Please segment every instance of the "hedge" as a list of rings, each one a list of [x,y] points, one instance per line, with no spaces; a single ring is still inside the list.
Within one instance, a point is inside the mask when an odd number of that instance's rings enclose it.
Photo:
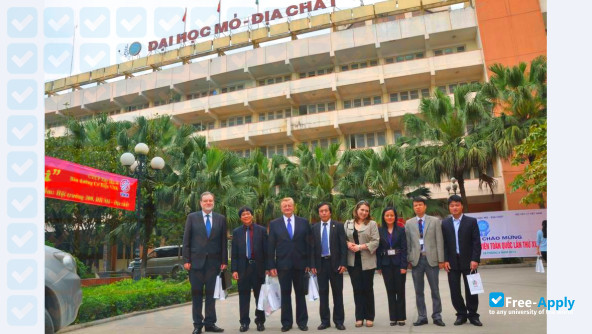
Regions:
[[[88,287],[83,288],[83,299],[75,323],[83,323],[137,311],[153,309],[159,307],[183,303],[191,300],[191,288],[188,280],[178,281],[166,281],[159,279],[143,279],[137,282],[128,279],[108,285]],[[233,288],[237,287],[234,281]]]

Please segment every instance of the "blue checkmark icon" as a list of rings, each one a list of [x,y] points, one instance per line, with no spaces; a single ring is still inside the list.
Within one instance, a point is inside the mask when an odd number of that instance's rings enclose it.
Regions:
[[[503,307],[505,299],[504,298],[504,293],[500,292],[491,292],[489,295],[489,306],[492,307]]]

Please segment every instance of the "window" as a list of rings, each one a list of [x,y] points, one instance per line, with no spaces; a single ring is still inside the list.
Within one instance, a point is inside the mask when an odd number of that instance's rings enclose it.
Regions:
[[[271,158],[275,155],[285,155],[289,156],[293,155],[293,144],[281,144],[279,145],[275,145],[263,147],[261,148],[261,152],[266,155],[267,158]]]
[[[438,86],[438,87],[437,89],[446,94],[447,92],[446,86]]]
[[[409,100],[408,92],[403,92],[399,93],[400,96],[401,97],[401,101],[404,101]]]
[[[365,68],[379,65],[378,64],[378,60],[376,59],[372,59],[372,60],[357,62],[351,63],[347,65],[342,65],[341,67],[341,71],[356,70],[354,69]]]
[[[215,125],[215,123],[213,122],[199,122],[192,124],[192,125],[196,131],[203,131],[207,129],[213,129]]]
[[[424,88],[422,89],[418,89],[407,91],[403,91],[398,93],[394,93],[390,94],[390,98],[391,102],[397,102],[397,94],[401,102],[402,101],[403,101],[419,99],[419,95],[421,91],[421,97],[429,97],[429,90],[428,88]]]
[[[448,47],[440,49],[435,49],[434,51],[434,55],[436,56],[440,56],[444,54],[450,54],[464,52],[466,51],[466,49],[464,45],[459,46],[449,47]]]
[[[452,94],[453,94],[455,89],[456,89],[457,85],[458,84],[451,84],[447,87],[449,88],[449,92]]]
[[[416,90],[411,90],[410,93],[410,99],[417,99],[419,98],[418,91]]]
[[[399,131],[394,131],[394,142],[397,143],[399,139],[400,138],[402,137],[402,133]]]
[[[231,117],[226,120],[224,120],[220,122],[220,126],[223,128],[228,126],[228,127],[251,123],[252,121],[252,117],[253,116],[250,115],[246,116],[239,116]]]
[[[429,89],[427,88],[425,88],[421,90],[422,99],[423,98],[428,98],[430,94],[429,91]]]
[[[349,142],[349,148],[355,149],[356,148],[362,148],[380,146],[384,146],[386,143],[385,136],[385,132],[377,132],[375,133],[370,133],[350,135]]]
[[[330,111],[334,111],[335,109],[335,102],[329,102],[328,105],[328,110]]]
[[[250,156],[251,150],[247,148],[248,149],[236,150],[232,152],[236,153],[236,154],[241,157],[248,158]]]
[[[381,104],[382,102],[382,97],[380,96],[374,96],[373,99],[373,104]]]
[[[367,98],[363,98],[363,104],[364,106],[368,106],[372,104],[371,102],[371,98],[369,97],[365,97]]]
[[[386,58],[386,63],[389,64],[395,62],[393,61],[399,62],[408,61],[416,59],[420,59],[424,57],[424,53],[422,52],[416,52],[414,53],[402,55],[398,55],[394,58]]]
[[[335,102],[327,102],[325,103],[321,103],[308,105],[300,106],[299,109],[299,113],[300,115],[313,114],[324,112],[328,110],[334,110],[335,108]]]
[[[345,101],[344,102],[344,109],[348,109],[351,108],[351,101],[349,100]]]
[[[386,58],[385,60],[386,64],[390,64],[394,63],[394,60],[391,56],[390,58]]]
[[[390,95],[390,102],[398,102],[398,93],[393,93],[391,94]]]
[[[259,79],[258,82],[258,86],[262,86],[269,85],[286,81],[290,81],[291,77],[290,75],[284,75],[280,76],[263,79]]]

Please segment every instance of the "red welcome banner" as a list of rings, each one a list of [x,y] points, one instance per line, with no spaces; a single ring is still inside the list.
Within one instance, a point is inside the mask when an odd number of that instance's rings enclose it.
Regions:
[[[45,159],[45,196],[50,198],[116,208],[134,211],[135,207],[137,184],[137,179],[123,176],[111,173],[55,158],[46,156]]]

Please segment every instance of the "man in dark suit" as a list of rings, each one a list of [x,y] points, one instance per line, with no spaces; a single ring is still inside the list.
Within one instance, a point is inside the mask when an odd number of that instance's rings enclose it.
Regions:
[[[281,300],[281,314],[282,332],[287,332],[292,328],[293,320],[291,297],[292,287],[294,287],[296,302],[296,321],[300,330],[307,331],[308,316],[303,285],[308,283],[305,279],[305,273],[309,271],[312,253],[311,227],[306,219],[294,215],[294,202],[292,198],[283,198],[281,202],[281,209],[283,216],[270,222],[269,229],[269,241],[268,264],[271,276],[278,276],[282,295]]]
[[[314,263],[311,269],[312,273],[317,275],[320,299],[320,311],[321,323],[318,327],[318,330],[323,330],[330,327],[329,288],[330,281],[334,307],[333,321],[338,330],[345,330],[344,321],[343,288],[343,272],[345,271],[347,262],[347,247],[345,233],[342,223],[331,220],[332,209],[329,203],[323,202],[317,208],[321,221],[312,227],[313,239],[313,247]]]
[[[467,317],[474,326],[482,326],[477,312],[478,304],[478,295],[471,295],[467,279],[467,275],[476,270],[480,262],[481,248],[480,234],[476,218],[463,215],[463,209],[462,198],[457,195],[453,195],[448,200],[449,209],[451,216],[443,220],[442,225],[442,229],[444,241],[444,256],[445,260],[444,267],[448,274],[448,278],[452,302],[456,311],[457,318],[454,325],[461,325],[467,322]],[[463,277],[465,288],[466,306],[461,294],[461,273]]]
[[[259,225],[253,223],[253,210],[248,207],[243,207],[239,209],[238,213],[243,225],[233,230],[232,238],[231,267],[233,273],[233,277],[238,283],[240,318],[240,332],[248,331],[250,322],[249,313],[251,300],[250,295],[252,289],[255,297],[256,305],[258,303],[261,286],[264,282],[267,256],[268,238],[266,229]],[[255,310],[255,321],[258,331],[264,331],[265,316],[264,311],[260,310]]]
[[[201,211],[190,213],[187,218],[183,240],[183,248],[184,268],[189,271],[192,294],[192,312],[194,327],[193,334],[200,334],[205,325],[205,332],[223,332],[223,329],[216,326],[216,315],[214,294],[216,278],[221,270],[226,269],[228,261],[227,246],[227,222],[224,216],[213,212],[214,204],[214,195],[209,192],[203,192],[200,198]],[[202,314],[203,290],[205,285],[205,319]]]

